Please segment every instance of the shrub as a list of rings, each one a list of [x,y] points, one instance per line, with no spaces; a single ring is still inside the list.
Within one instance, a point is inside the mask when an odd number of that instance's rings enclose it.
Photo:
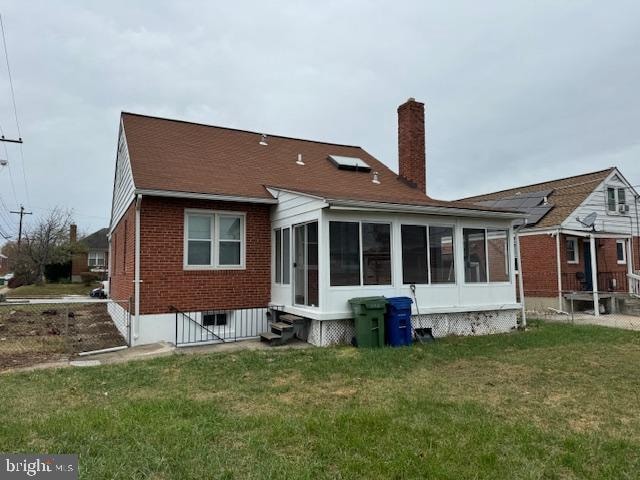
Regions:
[[[84,284],[88,286],[100,280],[101,276],[102,275],[92,272],[84,272],[80,274],[81,279]]]

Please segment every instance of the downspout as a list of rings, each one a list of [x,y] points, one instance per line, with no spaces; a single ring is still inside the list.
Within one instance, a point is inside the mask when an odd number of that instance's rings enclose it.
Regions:
[[[136,198],[135,217],[135,234],[134,273],[134,309],[135,313],[133,329],[134,334],[133,335],[135,341],[139,338],[140,328],[140,285],[141,281],[140,276],[140,211],[142,198],[142,194],[137,194]]]
[[[561,250],[561,231],[559,228],[556,233],[556,250],[557,272],[558,298],[558,309],[560,312],[564,311],[563,307],[562,284],[562,273]]]
[[[519,294],[521,305],[521,327],[524,331],[526,329],[527,321],[526,316],[525,297],[523,283],[523,263],[521,255],[521,250],[520,246],[519,233],[527,224],[527,219],[525,218],[523,224],[518,227],[515,231],[516,243],[515,241],[516,254],[519,263],[518,282],[518,286]]]
[[[638,204],[640,199],[640,195],[635,195],[635,202],[636,224],[637,242],[636,249],[640,250],[640,216],[638,210]],[[634,263],[636,259],[632,258],[634,273],[637,271],[640,271],[640,264],[636,264]],[[638,260],[640,263],[640,251],[635,253],[638,255]],[[633,248],[633,237],[632,240],[632,250]]]

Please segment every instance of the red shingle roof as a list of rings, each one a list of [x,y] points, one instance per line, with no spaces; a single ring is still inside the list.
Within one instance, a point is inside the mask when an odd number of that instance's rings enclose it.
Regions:
[[[158,190],[271,199],[266,187],[280,188],[335,199],[344,199],[431,206],[437,206],[489,211],[496,210],[470,205],[434,200],[408,184],[381,162],[359,147],[269,135],[265,146],[259,144],[261,137],[259,133],[127,113],[123,113],[122,117],[136,189]],[[328,158],[329,154],[362,158],[371,168],[371,172],[357,172],[338,169]],[[378,172],[381,184],[377,185],[372,182],[372,172]],[[305,166],[296,165],[297,155],[302,153]]]

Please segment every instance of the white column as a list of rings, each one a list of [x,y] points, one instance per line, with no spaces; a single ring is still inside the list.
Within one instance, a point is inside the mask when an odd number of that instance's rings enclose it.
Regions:
[[[516,251],[515,253],[518,259],[518,287],[520,296],[521,308],[521,314],[522,318],[521,323],[521,327],[526,330],[526,314],[525,297],[523,285],[523,269],[521,253],[520,244],[520,237],[517,229],[514,234],[516,239],[515,244]],[[514,265],[514,262],[511,263]]]
[[[626,254],[627,270],[627,274],[630,275],[634,273],[633,268],[633,258],[632,237],[628,239],[627,238],[626,243],[627,250]],[[632,291],[632,280],[630,276],[627,277],[628,283],[628,290],[630,294]]]
[[[558,310],[563,312],[562,282],[562,273],[561,250],[561,238],[560,229],[556,233],[556,250],[557,272],[558,296]]]
[[[594,304],[594,314],[597,318],[600,315],[599,310],[598,277],[597,259],[596,252],[596,244],[594,234],[590,234],[590,250],[592,277],[593,302]]]

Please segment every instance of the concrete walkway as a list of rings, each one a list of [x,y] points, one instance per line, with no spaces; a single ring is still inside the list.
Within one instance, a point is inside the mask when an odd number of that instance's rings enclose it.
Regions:
[[[309,348],[315,348],[310,344],[302,341],[296,340],[284,346],[272,347],[267,344],[256,339],[200,346],[176,348],[172,343],[162,342],[132,347],[112,352],[81,356],[63,360],[1,371],[0,374],[31,371],[54,368],[85,367],[124,363],[132,361],[144,360],[173,355],[189,355],[219,353],[228,353],[246,350],[274,350]]]
[[[620,314],[603,314],[598,317],[589,314],[577,313],[572,318],[571,315],[559,315],[543,316],[542,319],[550,321],[556,321],[566,323],[572,323],[578,325],[594,325],[640,331],[640,317],[636,316]]]

